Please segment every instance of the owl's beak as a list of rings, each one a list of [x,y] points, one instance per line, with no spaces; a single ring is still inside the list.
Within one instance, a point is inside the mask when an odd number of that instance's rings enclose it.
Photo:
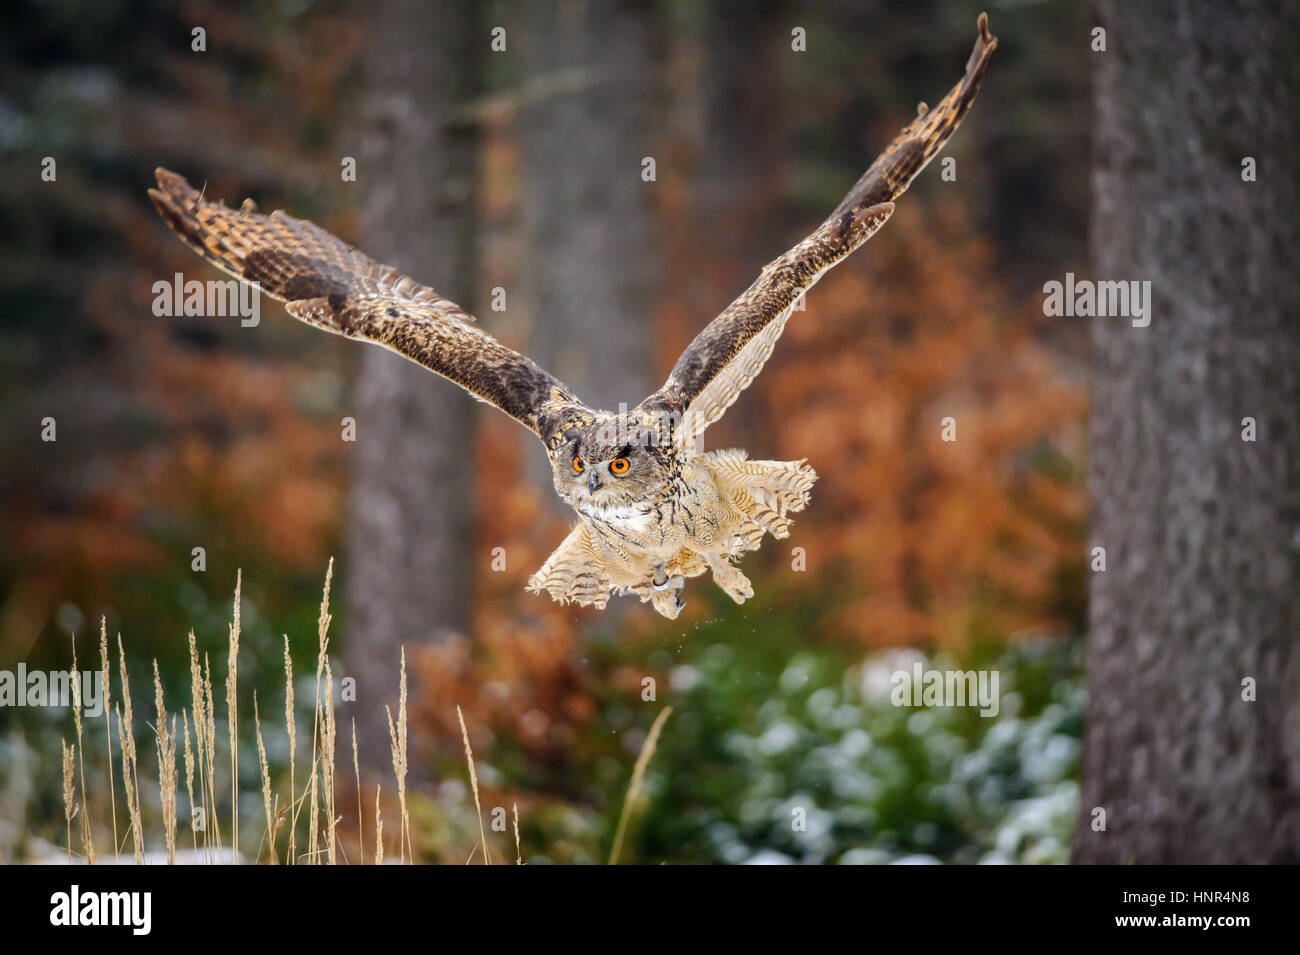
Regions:
[[[589,494],[594,494],[595,492],[601,485],[598,475],[594,469],[588,472],[588,478],[587,483]]]

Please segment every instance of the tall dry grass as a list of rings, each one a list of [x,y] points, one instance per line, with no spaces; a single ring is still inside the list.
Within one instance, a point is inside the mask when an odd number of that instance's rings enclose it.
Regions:
[[[157,755],[164,834],[169,865],[175,863],[175,840],[177,813],[175,763],[175,721],[169,727],[158,663],[156,658],[153,662],[155,695]]]
[[[86,806],[86,795],[84,761],[84,745],[82,731],[82,704],[81,681],[76,659],[75,638],[71,646],[72,653],[71,684],[76,741],[75,745],[80,779],[81,805]],[[80,816],[83,849],[90,864],[95,864],[95,851],[88,814],[84,812]]]
[[[294,705],[294,693],[292,659],[290,653],[288,636],[284,634],[284,658],[286,694],[285,711],[286,732],[289,748],[289,798],[287,807],[292,819],[296,819],[295,780],[296,768],[295,760],[296,746],[296,723]],[[286,864],[294,864],[296,844],[295,832],[296,826],[290,824],[288,852],[286,859]]]
[[[242,584],[242,571],[237,571],[232,622],[229,629],[227,677],[225,682],[229,743],[232,826],[232,843],[234,855],[238,857],[239,847],[238,806],[239,802],[238,783],[239,778],[238,765],[238,698],[237,691],[239,642],[241,625],[240,616]]]
[[[326,573],[319,618],[310,779],[305,790],[298,791],[294,671],[288,636],[284,637],[285,732],[289,755],[288,799],[277,793],[267,756],[259,701],[254,693],[254,722],[265,824],[259,845],[250,859],[241,856],[239,848],[239,773],[238,669],[241,629],[242,575],[237,576],[227,649],[225,740],[217,737],[218,715],[209,656],[200,654],[194,631],[189,632],[190,708],[169,716],[158,663],[153,660],[156,752],[161,825],[167,863],[175,863],[179,818],[177,758],[178,741],[183,744],[185,795],[190,811],[191,847],[194,859],[211,863],[227,860],[280,863],[279,830],[288,826],[284,863],[337,864],[342,860],[337,837],[336,764],[337,733],[332,666],[329,657],[330,595],[333,573],[332,559]],[[144,864],[146,847],[133,707],[124,642],[117,636],[120,692],[114,697],[108,649],[107,621],[103,621],[99,641],[108,768],[108,808],[113,836],[112,859],[119,862],[124,845],[118,829],[118,781],[114,777],[114,763],[120,763],[123,798],[134,862]],[[87,805],[80,678],[72,680],[75,736],[63,741],[61,765],[67,861],[98,862]],[[400,661],[398,719],[389,721],[402,827],[399,838],[400,862],[414,861],[407,796],[407,681],[404,649]],[[219,750],[223,742],[228,759],[231,854],[225,855],[219,807]],[[353,719],[352,757],[358,807],[358,862],[365,862],[363,794],[356,729]],[[381,786],[375,785],[375,864],[384,863]],[[305,803],[308,814],[307,852],[298,855],[298,820]],[[75,849],[74,827],[81,841],[80,852]],[[74,641],[72,671],[78,673]],[[117,742],[114,755],[114,716]]]
[[[406,778],[408,769],[407,758],[407,688],[405,652],[403,647],[401,651],[401,671],[399,685],[399,710],[398,718],[395,724],[390,708],[386,707],[394,772],[397,781],[401,822],[401,827],[399,843],[400,861],[405,862],[407,852],[410,848],[410,834],[409,813],[407,805]]]
[[[615,865],[619,858],[629,822],[638,802],[646,768],[655,751],[662,728],[672,711],[672,706],[665,706],[653,722],[636,760],[629,786],[617,825],[608,864]]]
[[[256,738],[261,776],[262,792],[266,824],[265,844],[269,845],[269,861],[271,865],[276,865],[276,831],[275,816],[272,799],[272,789],[261,726],[258,699],[255,692],[254,697],[254,711]]]
[[[288,746],[287,799],[279,792],[269,764],[258,696],[253,692],[254,727],[265,828],[251,856],[241,856],[239,838],[238,662],[241,627],[242,574],[237,576],[227,649],[225,740],[220,740],[212,670],[207,652],[201,658],[194,631],[189,632],[190,707],[168,713],[158,661],[153,660],[155,752],[162,840],[167,864],[177,863],[177,832],[181,824],[177,751],[182,755],[192,861],[333,864],[349,862],[339,840],[336,782],[337,732],[332,665],[329,658],[330,594],[334,569],[332,559],[326,571],[318,622],[310,771],[304,787],[298,786],[294,672],[288,637],[284,635],[285,735]],[[113,861],[120,862],[128,838],[134,863],[146,863],[146,830],[131,690],[123,638],[117,635],[119,692],[113,695],[106,620],[101,622],[100,654]],[[106,858],[94,846],[84,765],[85,737],[74,641],[73,670],[74,735],[63,740],[61,765],[67,860],[93,864]],[[397,714],[386,705],[399,825],[397,863],[416,861],[408,799],[408,693],[405,648],[399,660]],[[666,707],[655,721],[635,766],[611,856],[616,861],[649,758],[670,709]],[[493,856],[484,822],[478,777],[467,725],[459,705],[457,711],[480,836],[471,857],[481,851],[484,863],[491,864]],[[363,787],[355,719],[352,723],[352,757],[357,803],[357,863],[366,863]],[[382,786],[375,785],[373,864],[385,864]],[[230,852],[225,851],[217,793],[229,782]],[[511,805],[516,864],[522,864],[518,803]],[[129,825],[124,835],[119,829],[116,766],[120,766],[124,813]],[[299,814],[307,815],[306,851],[299,853]],[[219,779],[223,744],[228,781]],[[80,853],[74,850],[74,820],[80,840]],[[279,829],[288,828],[281,857]]]
[[[462,736],[476,812],[478,819],[481,844],[485,864],[491,864],[491,858],[487,843],[483,821],[483,816],[480,801],[476,769],[474,762],[467,729],[461,709],[458,704],[457,714]]]

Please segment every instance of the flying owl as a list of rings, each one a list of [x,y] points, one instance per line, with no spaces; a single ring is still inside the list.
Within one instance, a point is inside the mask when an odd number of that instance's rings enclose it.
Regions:
[[[528,582],[528,589],[560,601],[603,608],[611,595],[635,595],[671,620],[682,609],[684,580],[711,571],[715,582],[739,604],[754,594],[751,583],[732,561],[759,547],[766,533],[780,539],[789,536],[792,516],[807,506],[817,474],[802,461],[752,461],[743,450],[699,451],[699,439],[760,373],[801,296],[825,273],[869,239],[889,219],[896,199],[945,144],[973,103],[996,43],[981,13],[976,42],[962,78],[933,110],[924,106],[875,161],[830,216],[809,236],[763,269],[758,278],[686,347],[663,386],[626,414],[591,409],[563,383],[483,330],[470,315],[432,289],[376,262],[319,227],[277,211],[262,217],[250,199],[237,211],[207,200],[176,173],[160,169],[150,196],[164,220],[200,256],[284,303],[292,317],[336,334],[381,344],[445,377],[519,421],[543,442],[552,466],[555,491],[579,516],[575,527]]]

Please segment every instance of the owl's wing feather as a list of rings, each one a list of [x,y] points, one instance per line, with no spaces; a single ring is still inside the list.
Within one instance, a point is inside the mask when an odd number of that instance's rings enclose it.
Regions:
[[[872,164],[830,216],[807,238],[763,269],[756,281],[719,315],[685,348],[664,385],[641,403],[642,410],[680,415],[677,440],[688,446],[731,405],[762,370],[800,297],[826,272],[868,240],[890,218],[894,201],[941,149],[972,105],[997,41],[988,31],[986,14],[979,15],[978,36],[966,66],[965,75],[933,109],[922,109]]]
[[[477,325],[472,316],[433,290],[374,260],[314,224],[277,211],[268,216],[257,214],[250,202],[238,210],[207,200],[180,175],[158,168],[158,188],[148,192],[164,221],[198,254],[234,277],[257,283],[262,291],[283,303],[294,318],[347,337],[365,339],[391,349],[460,385],[479,399],[496,406],[542,437],[550,413],[582,405],[567,387],[523,355],[507,347]]]

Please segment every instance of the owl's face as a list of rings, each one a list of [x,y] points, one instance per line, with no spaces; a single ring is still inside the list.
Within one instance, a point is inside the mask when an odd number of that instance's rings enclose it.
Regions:
[[[558,450],[553,460],[553,480],[558,494],[567,503],[589,516],[602,517],[621,516],[624,510],[651,499],[670,479],[669,463],[658,448],[638,440],[636,435],[621,435],[625,440],[612,443],[597,428],[574,437]]]

